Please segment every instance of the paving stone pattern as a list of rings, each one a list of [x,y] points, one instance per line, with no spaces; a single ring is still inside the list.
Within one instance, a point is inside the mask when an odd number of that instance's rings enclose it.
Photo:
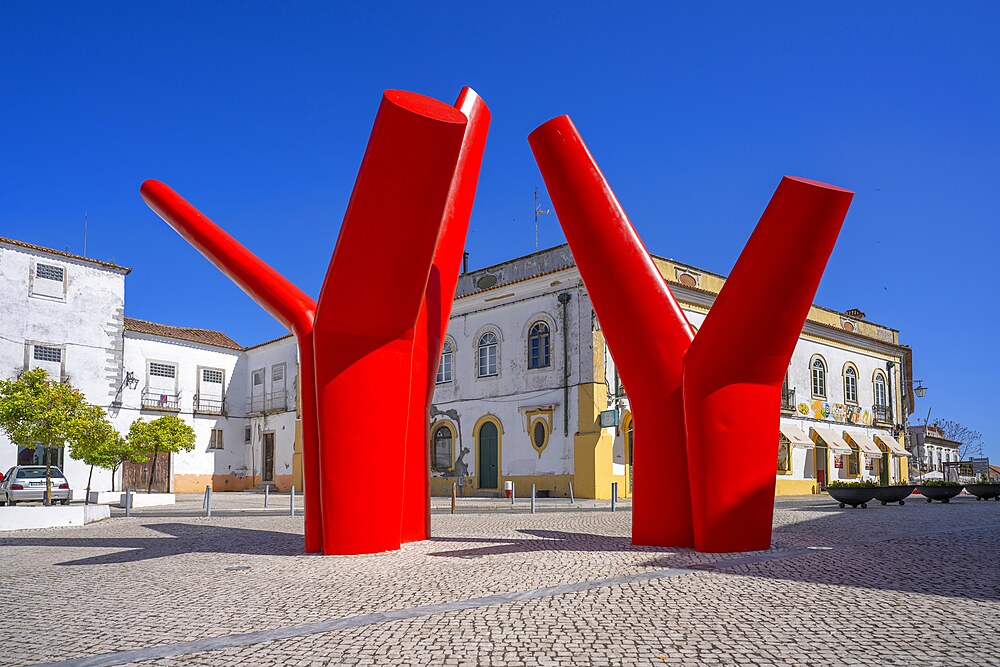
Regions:
[[[1000,665],[1000,503],[959,498],[946,505],[910,501],[905,505],[841,510],[826,497],[778,498],[773,549],[752,554],[711,554],[631,546],[628,502],[611,514],[606,503],[539,499],[537,514],[527,513],[527,500],[459,499],[459,514],[450,515],[448,499],[434,499],[434,539],[385,554],[343,557],[302,555],[302,517],[288,517],[288,496],[271,495],[272,509],[263,510],[258,494],[215,494],[211,519],[202,516],[200,496],[182,497],[176,507],[139,509],[127,520],[116,510],[112,519],[83,527],[6,533],[0,539],[0,581],[7,605],[0,619],[0,665],[71,661],[83,665],[527,665]]]

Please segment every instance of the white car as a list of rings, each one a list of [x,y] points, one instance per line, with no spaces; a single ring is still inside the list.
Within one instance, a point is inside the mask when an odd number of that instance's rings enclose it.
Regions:
[[[0,480],[0,506],[7,505],[15,506],[18,502],[33,501],[43,501],[47,484],[45,466],[15,466],[6,472]],[[50,470],[52,485],[51,499],[53,504],[60,501],[64,506],[70,503],[71,491],[68,481],[58,467],[53,466]]]

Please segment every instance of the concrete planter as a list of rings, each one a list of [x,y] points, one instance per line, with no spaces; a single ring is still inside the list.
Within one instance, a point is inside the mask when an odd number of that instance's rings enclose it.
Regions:
[[[133,510],[134,508],[169,505],[175,504],[175,494],[171,493],[133,493],[131,494]],[[124,508],[126,500],[126,493],[118,493],[118,506]]]
[[[970,494],[976,496],[977,500],[987,500],[992,499],[1000,501],[1000,483],[984,483],[980,484],[972,484],[964,486]]]
[[[916,487],[915,485],[899,485],[897,486],[889,486],[879,487],[875,489],[875,499],[879,500],[883,506],[889,503],[898,503],[900,505],[905,505],[905,499],[911,495]]]
[[[110,508],[106,505],[70,505],[66,506],[36,507],[0,507],[0,532],[7,531],[72,526],[79,526],[110,518]]]
[[[925,496],[928,503],[937,500],[943,503],[948,503],[950,499],[960,494],[964,487],[960,485],[934,486],[918,485],[917,490],[921,495]]]
[[[872,500],[875,496],[875,487],[840,487],[838,488],[828,488],[827,492],[834,500],[838,502],[841,509],[850,504],[854,509],[859,506],[863,509],[867,508],[867,502]]]
[[[90,504],[118,504],[121,498],[121,492],[115,491],[91,491],[88,496]]]

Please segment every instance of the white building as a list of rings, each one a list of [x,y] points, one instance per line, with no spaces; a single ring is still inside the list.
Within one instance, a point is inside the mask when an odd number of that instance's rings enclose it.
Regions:
[[[460,279],[432,412],[432,492],[442,494],[458,483],[464,493],[495,493],[512,481],[518,495],[529,493],[532,483],[540,494],[566,496],[571,482],[576,496],[607,498],[615,481],[622,496],[630,492],[631,419],[627,398],[568,246],[561,246],[463,275]],[[907,478],[902,436],[911,400],[900,389],[909,386],[910,349],[899,344],[897,331],[865,321],[862,312],[839,313],[813,306],[792,358],[782,398],[780,432],[775,434],[777,455],[776,484],[778,494],[815,493],[830,480],[878,479],[885,483]],[[694,327],[701,325],[725,278],[667,259],[654,259]],[[720,462],[719,479],[741,473]]]
[[[175,456],[161,455],[154,487],[167,491],[200,491],[210,484],[216,490],[237,490],[268,483],[284,491],[294,483],[293,470],[296,424],[297,351],[291,335],[246,349],[220,332],[158,324],[124,317],[124,278],[131,269],[7,239],[0,239],[0,309],[7,314],[0,325],[0,374],[9,379],[23,370],[41,365],[52,376],[68,380],[93,403],[107,408],[112,423],[123,435],[135,419],[151,420],[166,414],[176,414],[196,430],[196,449]],[[43,450],[17,449],[0,433],[0,471],[15,465],[42,461]],[[52,461],[63,468],[75,492],[86,488],[89,468],[55,448]],[[151,465],[127,464],[115,481],[116,486],[146,487]],[[91,489],[111,489],[110,471],[95,469]]]

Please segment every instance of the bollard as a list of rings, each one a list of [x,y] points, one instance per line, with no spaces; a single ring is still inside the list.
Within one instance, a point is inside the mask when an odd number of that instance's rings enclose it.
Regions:
[[[269,500],[269,484],[265,485],[264,498],[264,508],[268,508]]]
[[[126,518],[131,517],[132,501],[132,492],[130,488],[127,488],[125,495],[125,514]]]
[[[533,515],[536,511],[535,501],[536,499],[536,489],[535,484],[531,484],[531,496],[530,511]]]
[[[453,483],[452,487],[451,500],[451,513],[454,514],[456,513],[457,497],[457,485]]]
[[[290,489],[290,516],[295,517],[295,487],[293,484]]]
[[[575,504],[574,503],[573,485],[571,481],[568,485],[570,502],[571,504]]]
[[[203,494],[203,498],[202,509],[206,509],[207,507],[207,503],[209,487],[207,486],[206,485],[206,489]]]
[[[515,503],[516,489],[516,484],[512,483],[511,492],[511,501],[512,507]]]
[[[211,486],[206,486],[205,496],[205,500],[206,516],[211,518],[212,514],[212,491]]]
[[[611,512],[616,512],[616,507],[618,492],[618,483],[614,481],[611,485]]]

